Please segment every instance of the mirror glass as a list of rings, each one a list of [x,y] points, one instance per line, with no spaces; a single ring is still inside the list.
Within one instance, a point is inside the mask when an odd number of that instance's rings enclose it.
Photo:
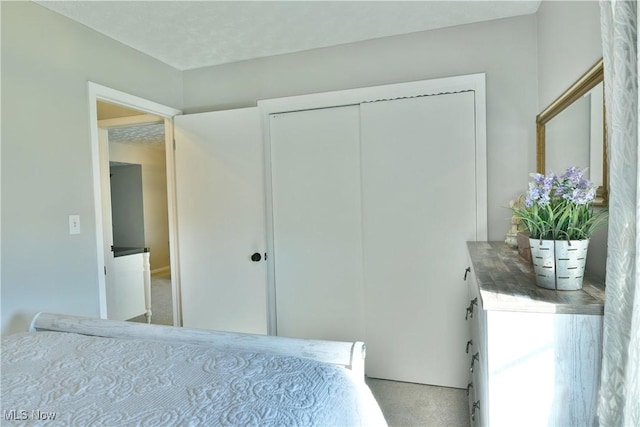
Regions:
[[[603,164],[603,82],[596,86],[547,123],[545,134],[545,170],[559,174],[571,166],[577,166],[583,169],[588,168],[586,175],[595,185],[602,186]]]
[[[569,166],[576,166],[583,169],[587,168],[586,175],[599,189],[593,205],[602,206],[607,205],[607,177],[603,71],[602,61],[600,61],[537,117],[538,148],[537,153],[538,172],[562,174]]]

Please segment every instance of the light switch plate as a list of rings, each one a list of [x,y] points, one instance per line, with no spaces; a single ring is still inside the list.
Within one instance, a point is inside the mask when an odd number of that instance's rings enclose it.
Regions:
[[[73,235],[76,234],[80,234],[80,216],[78,215],[69,215],[69,234]]]

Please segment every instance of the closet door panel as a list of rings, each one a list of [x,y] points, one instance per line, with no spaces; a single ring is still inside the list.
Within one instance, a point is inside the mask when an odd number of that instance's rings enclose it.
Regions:
[[[270,116],[270,127],[273,211],[274,256],[277,334],[283,336],[320,339],[347,340],[363,340],[362,250],[360,184],[359,110],[357,105],[274,115]]]
[[[364,264],[367,361],[367,376],[462,388],[466,386],[468,362],[462,349],[467,338],[467,327],[464,316],[467,301],[466,288],[461,276],[465,264],[465,241],[476,239],[475,138],[474,92],[457,93],[361,104]]]

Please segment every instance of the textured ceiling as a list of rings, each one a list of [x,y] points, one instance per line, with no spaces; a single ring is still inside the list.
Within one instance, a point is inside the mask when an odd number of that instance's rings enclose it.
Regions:
[[[108,130],[108,137],[109,143],[115,142],[120,143],[141,145],[152,148],[164,149],[165,140],[164,133],[164,123],[158,123],[160,124],[137,125],[135,126],[112,128]]]
[[[41,5],[81,23],[122,43],[147,54],[179,70],[185,70],[267,56],[288,53],[388,36],[528,14],[536,12],[541,1],[516,0],[506,1],[486,1],[36,1]]]

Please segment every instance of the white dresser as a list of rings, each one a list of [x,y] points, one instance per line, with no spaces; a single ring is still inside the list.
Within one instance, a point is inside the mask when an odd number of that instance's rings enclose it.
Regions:
[[[539,288],[535,284],[531,266],[513,249],[500,242],[468,242],[469,266],[465,274],[468,285],[470,302],[465,315],[469,322],[470,338],[465,347],[469,360],[469,380],[468,393],[472,425],[509,426],[597,426],[597,396],[600,378],[604,297],[604,284],[586,277],[580,291],[556,291]]]

